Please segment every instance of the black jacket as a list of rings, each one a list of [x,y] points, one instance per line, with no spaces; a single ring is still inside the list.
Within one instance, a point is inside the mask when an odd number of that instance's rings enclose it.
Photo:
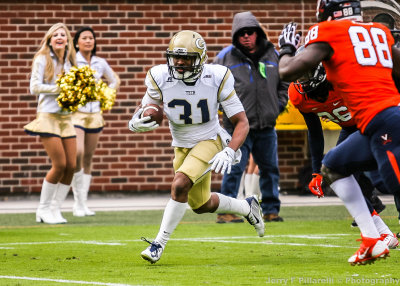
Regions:
[[[277,117],[287,104],[288,98],[287,94],[289,83],[280,81],[278,69],[278,53],[275,49],[272,43],[268,41],[266,36],[260,25],[251,12],[243,12],[235,15],[232,27],[232,45],[225,48],[215,58],[214,62],[226,66],[231,70],[235,80],[235,89],[243,105],[250,124],[250,129],[257,130],[275,126]],[[241,29],[251,27],[257,29],[259,50],[258,57],[258,61],[254,61],[241,50],[237,40],[237,32]],[[223,122],[225,127],[228,131],[232,131],[233,127],[228,118],[224,115]],[[265,68],[265,72],[261,71]]]

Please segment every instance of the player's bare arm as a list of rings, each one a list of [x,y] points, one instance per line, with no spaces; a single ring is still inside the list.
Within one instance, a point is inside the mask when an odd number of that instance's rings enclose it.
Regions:
[[[326,43],[314,43],[307,46],[302,53],[295,55],[297,56],[284,55],[280,58],[279,65],[279,70],[280,78],[285,81],[295,81],[307,72],[317,67],[320,62],[324,60],[328,60],[333,54],[332,48]]]
[[[243,111],[236,114],[229,118],[232,123],[235,127],[232,137],[232,139],[228,145],[228,146],[234,150],[238,150],[245,140],[249,131],[249,125],[247,117],[244,111]]]

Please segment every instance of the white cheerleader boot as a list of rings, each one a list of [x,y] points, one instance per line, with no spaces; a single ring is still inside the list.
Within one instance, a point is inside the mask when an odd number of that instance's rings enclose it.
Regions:
[[[88,174],[83,173],[83,180],[82,188],[80,191],[81,194],[83,199],[82,198],[83,206],[85,211],[85,215],[88,216],[94,216],[95,214],[95,212],[90,210],[87,206],[86,204],[91,181],[92,176]]]
[[[62,204],[65,200],[70,188],[70,185],[66,185],[61,183],[59,183],[51,204],[51,209],[55,218],[59,224],[67,223],[67,220],[62,216],[61,211],[61,206]]]
[[[75,173],[71,184],[74,196],[73,215],[77,217],[84,217],[85,215],[85,211],[82,192],[81,191],[83,183],[83,169],[79,170],[81,171]]]
[[[58,184],[54,184],[50,183],[44,179],[42,186],[40,197],[40,201],[39,206],[36,212],[36,222],[41,222],[49,224],[56,224],[58,223],[53,214],[50,208],[52,199],[56,191],[57,187]]]

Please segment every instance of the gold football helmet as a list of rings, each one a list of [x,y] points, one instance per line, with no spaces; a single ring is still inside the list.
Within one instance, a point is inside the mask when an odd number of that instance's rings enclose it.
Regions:
[[[185,30],[174,35],[170,41],[169,46],[166,52],[166,55],[169,72],[173,78],[187,82],[195,82],[200,76],[207,59],[207,53],[206,44],[201,35],[196,32]],[[183,61],[190,64],[182,65]],[[178,59],[183,59],[182,60],[178,65]]]

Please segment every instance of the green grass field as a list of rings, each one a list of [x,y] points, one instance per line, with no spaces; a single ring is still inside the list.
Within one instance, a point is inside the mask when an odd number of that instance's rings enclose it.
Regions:
[[[347,260],[358,248],[359,230],[350,227],[351,219],[344,207],[340,206],[318,207],[284,207],[281,212],[286,222],[266,224],[266,237],[258,238],[255,231],[248,223],[232,224],[215,224],[216,214],[196,215],[189,210],[171,238],[159,262],[152,265],[140,258],[140,252],[149,245],[139,239],[143,236],[150,240],[156,236],[163,211],[100,212],[94,217],[77,218],[65,212],[68,224],[54,226],[34,223],[34,214],[0,214],[0,285],[105,285],[109,286],[136,285],[396,285],[400,284],[400,254],[398,250],[392,250],[389,258],[366,266],[349,266]],[[397,212],[392,204],[380,214],[395,233],[399,231]]]

